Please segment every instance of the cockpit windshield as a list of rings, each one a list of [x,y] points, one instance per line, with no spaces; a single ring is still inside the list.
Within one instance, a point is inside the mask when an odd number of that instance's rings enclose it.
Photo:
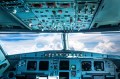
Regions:
[[[75,34],[77,33],[73,33],[71,34],[68,35],[69,40],[68,38],[69,48],[71,50],[79,50],[93,52],[107,54],[119,54],[120,50],[120,34],[114,33],[106,34],[102,34],[96,33],[98,34],[94,33],[96,34],[85,34],[79,33]]]
[[[63,42],[62,33],[37,33],[35,34],[1,34],[0,37],[0,44],[8,55],[16,54],[27,53],[40,51],[55,50],[60,50],[64,49]],[[120,50],[120,35],[116,33],[105,34],[97,33],[90,34],[84,33],[68,33],[67,36],[67,48],[66,50],[83,51],[93,52],[97,53],[112,54],[119,54]]]
[[[0,43],[5,51],[9,54],[7,55],[16,54],[26,53],[39,51],[50,50],[60,50],[62,49],[62,45],[61,34],[59,33],[60,34],[56,33],[41,33],[39,34],[1,34],[0,37]]]

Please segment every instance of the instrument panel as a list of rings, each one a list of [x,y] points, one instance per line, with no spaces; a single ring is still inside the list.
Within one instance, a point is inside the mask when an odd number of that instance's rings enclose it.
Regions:
[[[14,79],[116,79],[116,68],[115,64],[111,61],[105,58],[106,57],[102,58],[98,57],[99,58],[91,57],[88,56],[79,58],[77,57],[72,58],[63,57],[65,58],[57,57],[45,57],[45,55],[41,57],[41,55],[46,54],[48,53],[46,52],[40,52],[42,53],[37,53],[37,56],[39,56],[39,57],[35,57],[34,54],[36,54],[36,53],[32,53],[26,54],[16,55],[10,56],[9,61],[10,59],[13,63],[14,62],[18,60],[18,61],[14,66],[7,71],[6,72],[4,75],[5,78]],[[24,58],[23,55],[26,55]],[[71,52],[74,53],[75,55],[75,52]],[[18,59],[16,58],[19,57]],[[67,54],[69,54],[68,52]],[[65,52],[64,53],[65,55]]]
[[[12,71],[14,75],[13,76],[12,78],[16,76],[17,79],[21,78],[24,79],[37,79],[36,77],[40,77],[38,79],[44,77],[46,77],[46,79],[50,79],[47,77],[55,77],[55,79],[87,79],[85,78],[90,79],[96,79],[98,78],[93,78],[93,77],[97,76],[101,76],[105,77],[100,79],[107,79],[107,76],[111,76],[111,79],[115,79],[115,75],[116,75],[114,71],[115,71],[115,67],[113,63],[111,61],[98,59],[97,60],[93,59],[48,59],[50,60],[46,59],[40,59],[36,60],[32,59],[33,60],[28,59],[27,60],[23,60],[19,61],[19,62],[16,66],[16,71]],[[9,73],[8,73],[9,75],[11,74]],[[32,75],[32,78],[31,77]]]

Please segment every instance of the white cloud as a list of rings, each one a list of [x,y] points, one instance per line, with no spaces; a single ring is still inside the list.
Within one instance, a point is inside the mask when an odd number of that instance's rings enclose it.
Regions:
[[[84,43],[77,41],[69,41],[69,48],[75,50],[83,50],[85,47]]]
[[[58,50],[62,49],[62,45],[61,36],[62,35],[52,34],[48,36],[40,36],[35,39],[36,46],[35,49],[38,50]]]
[[[108,53],[115,52],[119,52],[120,51],[118,46],[117,48],[115,44],[115,43],[112,42],[108,40],[104,40],[103,42],[99,42],[94,48],[93,51],[103,53]]]

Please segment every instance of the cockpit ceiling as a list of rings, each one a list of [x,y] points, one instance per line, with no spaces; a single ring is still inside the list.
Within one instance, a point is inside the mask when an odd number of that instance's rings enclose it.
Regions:
[[[4,31],[7,32],[46,32],[89,32],[108,31],[118,31],[118,25],[112,25],[108,23],[106,26],[106,24],[101,26],[100,25],[99,23],[96,23],[95,18],[98,22],[98,19],[95,17],[99,18],[99,16],[97,17],[97,14],[99,14],[100,10],[99,10],[104,2],[103,0],[2,0],[0,3],[0,15],[3,17],[0,17],[0,32]],[[114,24],[115,22],[111,23]]]

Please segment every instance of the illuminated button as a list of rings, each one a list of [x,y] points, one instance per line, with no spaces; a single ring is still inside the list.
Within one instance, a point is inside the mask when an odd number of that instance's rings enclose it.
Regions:
[[[45,54],[46,57],[50,55],[46,54]]]
[[[55,55],[58,56],[58,54]]]
[[[55,54],[52,54],[52,58],[54,55]]]
[[[76,54],[73,54],[73,56],[76,56]]]
[[[51,55],[51,53],[49,53],[49,58]]]
[[[69,56],[72,56],[72,54],[69,54]]]
[[[76,65],[71,65],[71,70],[76,70]]]

